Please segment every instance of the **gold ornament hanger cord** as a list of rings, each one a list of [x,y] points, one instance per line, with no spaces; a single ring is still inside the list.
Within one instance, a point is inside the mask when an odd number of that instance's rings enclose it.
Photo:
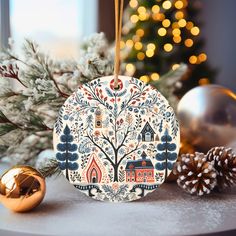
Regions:
[[[118,82],[118,78],[120,67],[120,44],[121,38],[122,24],[123,8],[124,4],[124,0],[115,0],[115,50],[114,69],[114,88],[118,89],[119,87]]]

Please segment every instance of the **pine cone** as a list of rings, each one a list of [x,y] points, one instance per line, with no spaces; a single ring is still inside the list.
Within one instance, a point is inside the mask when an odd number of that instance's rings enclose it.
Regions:
[[[204,194],[209,194],[211,191],[216,185],[216,172],[211,162],[207,162],[206,159],[205,155],[202,153],[195,152],[195,154],[182,154],[179,161],[176,163],[175,168],[175,172],[178,176],[177,182],[179,186],[185,190],[185,191],[190,193],[192,194],[196,194],[200,196]]]
[[[215,147],[211,149],[210,149],[207,154],[207,160],[211,162],[216,170],[217,176],[217,186],[221,189],[232,186],[232,185],[236,184],[236,154],[232,152],[232,148],[219,147]]]

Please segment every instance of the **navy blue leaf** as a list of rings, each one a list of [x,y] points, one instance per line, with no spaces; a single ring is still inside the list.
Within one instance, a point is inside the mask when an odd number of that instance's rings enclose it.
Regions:
[[[64,152],[68,149],[67,148],[66,144],[60,143],[57,145],[57,149],[62,152]]]
[[[173,161],[175,161],[177,158],[177,153],[172,153],[168,152],[168,160]]]
[[[71,135],[62,135],[60,138],[61,142],[65,143],[66,142],[72,142],[73,140],[73,136]]]
[[[63,132],[65,135],[69,135],[70,134],[70,130],[68,126],[67,124]]]
[[[174,151],[176,148],[176,144],[172,143],[170,144],[168,144],[167,149],[170,151]]]
[[[58,152],[57,154],[56,152],[56,156],[57,160],[61,161],[65,161],[66,159],[66,153],[62,153]]]
[[[166,168],[166,163],[164,162],[160,163],[157,163],[155,166],[156,169],[159,170],[165,170]]]
[[[172,139],[170,135],[165,135],[161,137],[161,141],[164,142],[168,142],[172,141]]]
[[[68,165],[68,169],[71,170],[77,170],[79,166],[78,165],[76,162],[71,163],[73,162],[69,162]]]
[[[72,144],[68,143],[67,146],[67,150],[71,152],[73,152],[77,150],[77,145],[76,144]]]
[[[58,165],[61,170],[65,170],[66,168],[66,162],[59,162]]]
[[[167,168],[170,170],[172,170],[174,166],[174,163],[168,162],[167,164]]]
[[[68,160],[71,161],[76,161],[78,158],[78,154],[76,153],[68,153],[67,156]]]
[[[158,143],[157,148],[159,151],[163,151],[166,150],[166,146],[165,143],[161,143],[163,144],[159,144]]]
[[[156,156],[156,160],[160,161],[164,161],[166,158],[166,156],[164,152],[160,153],[157,153]]]

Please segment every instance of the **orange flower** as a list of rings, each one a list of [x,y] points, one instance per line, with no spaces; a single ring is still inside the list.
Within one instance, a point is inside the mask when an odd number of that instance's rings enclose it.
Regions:
[[[94,134],[96,137],[100,136],[100,131],[96,130]]]
[[[119,184],[118,183],[114,183],[113,185],[112,183],[112,189],[117,190],[119,189]]]

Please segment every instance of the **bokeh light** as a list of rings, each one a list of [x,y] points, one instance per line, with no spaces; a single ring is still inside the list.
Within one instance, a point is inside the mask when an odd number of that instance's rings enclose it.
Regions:
[[[164,19],[162,22],[163,27],[167,27],[166,28],[170,26],[171,23],[169,19]]]
[[[169,43],[166,43],[163,48],[165,48],[163,49],[167,52],[169,52],[173,50],[173,45]]]
[[[168,31],[164,28],[160,28],[159,30],[158,28],[158,35],[161,36],[165,36],[167,32]]]
[[[167,0],[163,2],[162,7],[167,10],[171,8],[172,4],[169,0]]]
[[[151,75],[151,79],[154,80],[154,81],[159,79],[160,77],[161,76],[157,73],[152,73]]]
[[[193,56],[190,56],[189,61],[191,64],[196,64],[197,62],[197,57],[195,55],[191,55]]]
[[[186,39],[184,42],[185,46],[188,47],[192,47],[193,45],[193,40],[191,39]]]

